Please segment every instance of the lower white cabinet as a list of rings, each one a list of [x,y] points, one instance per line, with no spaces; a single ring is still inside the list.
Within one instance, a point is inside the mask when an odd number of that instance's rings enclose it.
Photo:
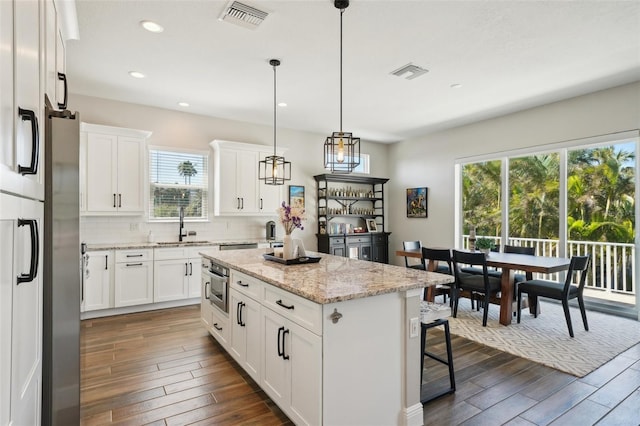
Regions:
[[[0,193],[0,425],[40,425],[41,415],[42,361],[42,340],[43,332],[42,317],[43,301],[42,238],[44,207],[43,203]]]
[[[84,311],[88,311],[113,308],[113,304],[111,294],[114,276],[113,271],[115,263],[114,250],[107,250],[105,251],[90,251],[86,253],[85,274],[83,280],[84,287],[82,309]]]
[[[143,249],[139,250],[116,250],[115,282],[114,307],[120,307],[153,303],[153,249]]]
[[[264,355],[262,388],[287,414],[295,424],[306,424],[317,425],[322,423],[322,338],[265,307],[263,311],[264,343]]]
[[[202,322],[216,339],[296,424],[322,425],[322,383],[323,379],[322,364],[323,355],[322,320],[322,306],[273,286],[256,278],[231,269],[230,273],[229,312],[228,316],[209,303],[204,292],[207,282],[203,278]]]
[[[230,307],[231,336],[230,339],[230,353],[234,358],[249,374],[256,382],[260,382],[260,374],[261,352],[260,344],[261,340],[261,307],[260,303],[232,288],[229,295]]]
[[[160,302],[200,297],[201,277],[201,270],[202,260],[198,253],[199,251],[212,249],[212,247],[173,247],[169,248],[156,248],[154,251],[154,271],[153,302]]]

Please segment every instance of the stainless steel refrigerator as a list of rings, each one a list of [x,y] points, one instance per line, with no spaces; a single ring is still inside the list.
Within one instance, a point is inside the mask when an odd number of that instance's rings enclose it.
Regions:
[[[81,261],[79,227],[79,131],[80,123],[79,114],[68,111],[57,111],[51,108],[46,98],[45,121],[45,190],[43,308],[42,425],[72,425],[80,423],[80,308],[82,288],[81,283]]]

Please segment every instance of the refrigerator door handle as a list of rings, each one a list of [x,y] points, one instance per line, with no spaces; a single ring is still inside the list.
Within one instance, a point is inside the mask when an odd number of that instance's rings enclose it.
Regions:
[[[30,269],[28,274],[21,273],[17,278],[17,285],[24,282],[31,282],[36,278],[39,261],[39,237],[37,221],[36,219],[18,219],[18,227],[28,225],[30,229],[31,243],[31,252]]]
[[[34,111],[32,110],[25,109],[18,107],[18,113],[23,121],[30,121],[31,123],[32,146],[31,161],[29,166],[18,165],[18,170],[21,175],[31,175],[36,174],[38,170],[39,147],[38,121]]]

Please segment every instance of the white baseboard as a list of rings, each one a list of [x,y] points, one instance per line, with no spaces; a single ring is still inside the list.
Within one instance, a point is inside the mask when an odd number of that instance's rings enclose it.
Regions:
[[[81,312],[81,320],[97,318],[109,316],[125,314],[170,308],[191,305],[200,304],[200,298],[193,298],[189,299],[184,299],[180,300],[156,303],[108,309],[89,311]]]

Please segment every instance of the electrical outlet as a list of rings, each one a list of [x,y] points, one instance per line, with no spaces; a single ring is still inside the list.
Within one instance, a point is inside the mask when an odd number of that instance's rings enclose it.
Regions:
[[[419,318],[411,318],[410,321],[410,338],[413,338],[418,337],[419,329],[420,327],[420,323]]]
[[[139,223],[130,223],[130,231],[139,231]]]

